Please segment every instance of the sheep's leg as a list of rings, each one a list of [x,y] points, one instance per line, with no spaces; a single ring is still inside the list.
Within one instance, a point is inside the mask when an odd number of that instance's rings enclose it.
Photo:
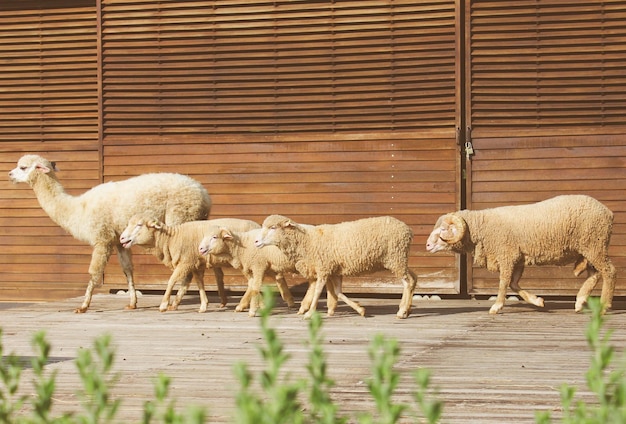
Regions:
[[[282,299],[286,302],[289,309],[293,307],[295,303],[292,294],[284,277],[283,274],[276,274],[276,284],[279,291]]]
[[[506,298],[506,293],[511,281],[514,267],[507,266],[505,267],[501,265],[500,270],[500,276],[498,292],[496,301],[490,309],[489,314],[496,314],[503,308]]]
[[[252,278],[248,280],[248,285],[250,292],[250,307],[248,313],[249,316],[252,317],[256,316],[256,313],[260,306],[261,295],[260,295],[262,283],[263,283],[264,272],[260,272],[257,270],[253,270],[252,274]]]
[[[533,294],[525,290],[521,289],[519,285],[519,281],[523,273],[524,268],[524,264],[520,264],[514,268],[512,279],[510,286],[512,290],[518,294],[523,300],[529,303],[538,307],[544,307],[544,299]]]
[[[365,309],[357,302],[353,301],[346,296],[342,291],[342,276],[336,276],[336,278],[331,278],[328,280],[327,289],[334,285],[334,290],[336,294],[336,297],[344,302],[357,312],[359,315],[364,316],[365,314]],[[329,315],[331,315],[330,312],[330,307],[329,310]],[[334,307],[333,310],[334,313]]]
[[[404,319],[408,317],[411,313],[412,301],[417,281],[417,275],[411,270],[407,268],[407,270],[403,277],[402,281],[403,285],[403,293],[398,312],[397,313],[397,318]]]
[[[247,281],[247,285],[246,290],[240,301],[234,310],[237,312],[241,312],[250,307],[251,301],[253,281],[253,273],[249,272],[242,272]]]
[[[200,305],[199,313],[205,313],[208,307],[208,299],[205,288],[204,283],[204,266],[200,267],[200,268],[193,272],[192,279],[197,285],[201,302],[201,307]],[[180,303],[180,301],[177,302]]]
[[[608,258],[604,266],[599,268],[600,272],[602,275],[603,284],[602,287],[601,300],[603,307],[603,311],[605,311],[612,308],[612,302],[614,294],[615,285],[616,281],[616,270],[614,266]]]
[[[164,312],[167,311],[170,303],[170,299],[173,288],[177,281],[183,279],[188,272],[187,271],[183,271],[177,268],[173,272],[168,282],[167,287],[163,296],[159,309],[160,312]]]
[[[240,301],[236,307],[235,310],[237,312],[241,312],[248,308],[249,308],[251,300],[251,292],[250,285],[251,283],[249,278],[246,290]]]
[[[111,253],[111,248],[107,245],[96,245],[94,248],[89,268],[90,279],[86,290],[84,300],[80,308],[75,309],[75,313],[82,313],[86,312],[90,305],[94,288],[101,286],[105,267]]]
[[[330,277],[327,282],[326,286],[327,296],[327,315],[330,316],[334,315],[338,302],[338,298],[335,289],[336,279],[340,280],[339,284],[341,285],[342,281],[341,280],[342,276],[337,276],[333,277]]]
[[[124,309],[136,309],[137,305],[137,296],[133,278],[133,272],[132,257],[131,250],[123,248],[120,244],[116,246],[119,261],[128,283],[129,303]]]
[[[314,312],[316,311],[318,302],[321,295],[322,289],[326,286],[327,278],[318,275],[317,279],[315,283],[313,294],[311,300],[310,308],[308,310],[304,315],[304,319],[310,319]]]
[[[329,277],[329,278],[326,284],[327,292],[327,303],[328,315],[333,315],[336,309],[338,303],[338,299],[334,288],[334,284],[332,280],[333,277]],[[313,296],[315,289],[315,283],[309,282],[309,285],[306,294],[301,302],[301,306],[298,312],[299,315],[303,314],[309,310],[312,302]]]
[[[580,312],[583,308],[586,303],[588,298],[590,294],[597,284],[600,277],[600,275],[593,267],[589,266],[587,269],[587,278],[577,293],[575,307],[575,312]]]
[[[225,289],[224,280],[224,274],[221,267],[213,267],[213,270],[215,277],[218,293],[220,300],[220,308],[224,308],[227,304],[228,300]]]
[[[301,305],[297,314],[301,315],[308,311],[310,308],[313,297],[313,294],[315,290],[315,283],[309,281],[308,284],[309,284],[306,292],[301,302]]]
[[[173,311],[177,310],[181,302],[189,287],[191,282],[194,278],[194,271],[186,272],[184,279],[182,279],[180,287],[174,299],[171,304],[167,308],[168,311]]]
[[[576,298],[575,311],[580,312],[596,285],[601,276],[603,282],[602,287],[601,301],[603,305],[603,312],[611,308],[615,285],[616,271],[614,266],[608,259],[600,259],[590,263],[599,263],[604,265],[596,267],[594,266],[587,266],[588,277],[581,287]]]

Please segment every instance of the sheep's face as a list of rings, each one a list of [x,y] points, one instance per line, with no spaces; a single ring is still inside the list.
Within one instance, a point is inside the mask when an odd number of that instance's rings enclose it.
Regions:
[[[448,214],[439,218],[433,230],[428,238],[426,245],[426,250],[431,253],[435,253],[441,251],[448,251],[453,250],[458,247],[458,244],[464,236],[467,228],[465,221],[461,218],[453,214]]]
[[[11,182],[16,183],[26,182],[30,184],[33,178],[37,173],[54,175],[54,172],[58,170],[55,163],[49,161],[38,155],[25,155],[18,160],[16,168],[15,168],[9,172],[9,178]]]
[[[228,247],[226,241],[233,239],[232,233],[226,229],[214,228],[216,229],[205,232],[205,236],[202,240],[199,246],[199,253],[202,255],[212,254],[213,255],[218,255],[224,253],[228,253]]]
[[[120,242],[124,248],[129,248],[134,245],[138,245],[146,247],[154,247],[155,238],[154,237],[154,230],[163,228],[163,224],[157,220],[146,216],[138,215],[134,215],[129,219],[129,223],[120,236]]]
[[[297,224],[285,217],[278,215],[273,215],[266,218],[259,235],[255,239],[255,245],[260,248],[264,246],[271,245],[280,246],[281,236],[284,231],[291,228],[294,228]]]

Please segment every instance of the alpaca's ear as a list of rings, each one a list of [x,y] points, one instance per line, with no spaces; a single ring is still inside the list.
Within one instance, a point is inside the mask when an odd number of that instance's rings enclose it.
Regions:
[[[36,169],[40,172],[44,173],[48,173],[52,170],[51,169],[44,165],[38,163],[35,168]],[[54,166],[53,167],[54,169]]]

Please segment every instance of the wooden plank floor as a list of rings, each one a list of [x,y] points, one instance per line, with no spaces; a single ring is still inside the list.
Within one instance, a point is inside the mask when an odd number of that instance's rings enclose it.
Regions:
[[[396,368],[404,375],[396,398],[409,403],[413,387],[412,371],[421,367],[431,368],[440,398],[445,401],[444,423],[534,423],[534,410],[551,410],[556,417],[560,415],[559,387],[564,382],[578,386],[586,398],[584,376],[590,356],[583,333],[590,316],[573,312],[573,302],[548,301],[543,311],[518,302],[508,303],[501,315],[488,316],[489,301],[461,300],[417,301],[411,316],[405,320],[395,319],[399,298],[359,298],[369,313],[364,319],[342,304],[334,317],[325,317],[323,331],[330,375],[337,384],[332,394],[344,413],[372,410],[373,404],[365,382],[370,375],[369,344],[375,334],[380,333],[401,341],[402,356]],[[172,394],[180,408],[188,403],[208,408],[210,423],[230,422],[235,405],[234,397],[239,385],[233,373],[233,363],[246,361],[252,370],[260,370],[262,366],[257,347],[261,340],[258,318],[249,318],[246,313],[233,313],[233,306],[239,299],[236,295],[227,309],[217,310],[215,293],[210,297],[211,303],[208,313],[198,314],[198,296],[188,296],[177,312],[158,313],[159,295],[143,295],[136,311],[124,311],[126,295],[95,295],[90,311],[81,315],[72,313],[82,299],[0,308],[5,351],[27,357],[32,355],[31,339],[35,331],[43,329],[52,345],[52,368],[58,370],[56,410],[77,410],[76,392],[79,382],[74,362],[78,349],[92,346],[94,338],[104,333],[111,334],[117,350],[116,369],[122,376],[114,392],[123,399],[118,422],[140,422],[143,402],[153,397],[153,379],[160,371],[173,378]],[[293,377],[306,376],[307,341],[307,322],[279,302],[271,320],[291,357],[288,368]],[[615,329],[612,342],[620,351],[626,344],[626,316],[623,303],[618,302],[607,318],[609,327]],[[22,381],[31,381],[28,369]],[[404,422],[416,421],[408,417]]]

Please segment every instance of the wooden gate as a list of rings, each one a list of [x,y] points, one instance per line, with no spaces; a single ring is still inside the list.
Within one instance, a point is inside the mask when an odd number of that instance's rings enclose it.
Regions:
[[[590,3],[551,1],[514,3],[501,2],[467,2],[466,7],[467,22],[466,89],[468,93],[465,114],[468,130],[464,139],[471,143],[475,153],[467,163],[467,208],[479,209],[508,204],[532,203],[560,194],[584,193],[593,196],[607,205],[616,214],[610,254],[621,276],[626,270],[626,204],[624,194],[626,170],[626,31],[622,24],[626,15],[626,2],[616,1]],[[547,294],[575,294],[581,283],[581,278],[575,278],[570,267],[526,268],[522,286]],[[468,292],[476,294],[494,292],[497,286],[497,275],[469,265]],[[624,294],[626,284],[618,277],[618,293]]]

